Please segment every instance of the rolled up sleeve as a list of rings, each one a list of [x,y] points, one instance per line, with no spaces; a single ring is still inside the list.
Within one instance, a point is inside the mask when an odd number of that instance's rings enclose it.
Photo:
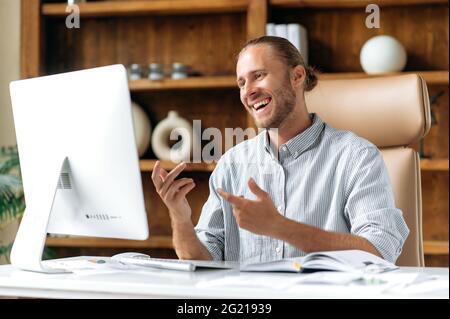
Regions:
[[[361,149],[355,152],[349,167],[350,174],[346,191],[346,196],[345,213],[349,220],[351,227],[351,233],[365,238],[375,247],[385,260],[395,263],[402,250],[403,245],[409,233],[409,230],[404,220],[402,211],[395,206],[394,196],[388,174],[381,154],[377,148],[374,146]]]

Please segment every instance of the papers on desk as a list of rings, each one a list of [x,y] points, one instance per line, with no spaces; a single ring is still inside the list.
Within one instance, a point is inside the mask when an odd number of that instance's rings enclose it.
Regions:
[[[213,279],[202,281],[197,284],[197,287],[202,288],[212,288],[219,287],[238,288],[242,287],[251,288],[263,288],[279,290],[287,289],[292,286],[297,284],[299,280],[298,276],[293,276],[289,274],[270,274],[270,275],[259,273],[249,273],[241,274],[237,273],[239,274],[234,274],[220,278]]]
[[[344,288],[348,291],[354,291],[356,299],[358,296],[358,292],[395,296],[402,296],[412,295],[426,291],[433,292],[448,289],[448,277],[438,276],[421,275],[417,273],[401,273],[395,272],[371,274],[357,273],[324,271],[307,274],[264,273],[253,273],[237,274],[200,282],[196,285],[200,288],[234,288],[238,287],[255,288],[260,288],[291,291],[292,292],[305,290],[305,285],[310,287],[317,286],[328,286],[338,292]],[[335,295],[338,299],[339,294]]]
[[[410,295],[428,293],[432,293],[438,291],[449,291],[449,278],[446,276],[431,275],[417,274],[413,280],[407,281],[400,281],[396,284],[392,284],[382,292],[387,293],[402,295]]]
[[[81,257],[68,258],[49,260],[44,261],[45,266],[50,268],[63,269],[71,272],[78,275],[91,275],[124,271],[132,270],[133,271],[139,270],[143,270],[142,267],[120,263],[120,262],[109,259],[111,258],[81,256]]]

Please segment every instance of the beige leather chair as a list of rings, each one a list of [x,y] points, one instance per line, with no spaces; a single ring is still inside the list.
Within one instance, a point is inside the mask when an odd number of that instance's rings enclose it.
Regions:
[[[420,76],[413,74],[396,76],[360,79],[336,80],[319,81],[318,85],[313,91],[306,93],[306,101],[309,112],[317,113],[327,123],[335,128],[352,131],[374,143],[382,152],[389,174],[393,188],[397,207],[402,210],[406,223],[411,231],[403,247],[402,253],[397,261],[397,265],[408,266],[424,266],[422,226],[422,209],[420,163],[418,153],[408,146],[417,141],[428,133],[430,126],[430,109],[427,88],[425,82]]]

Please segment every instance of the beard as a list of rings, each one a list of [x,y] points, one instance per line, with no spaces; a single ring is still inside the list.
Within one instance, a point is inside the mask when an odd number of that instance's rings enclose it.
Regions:
[[[279,128],[281,124],[285,121],[295,108],[295,104],[296,96],[295,91],[291,87],[289,81],[285,81],[281,87],[274,91],[274,95],[271,102],[276,101],[276,106],[273,110],[273,115],[269,118],[265,120],[258,120],[255,116],[254,118],[256,125],[260,128],[264,128],[268,129],[273,128]]]

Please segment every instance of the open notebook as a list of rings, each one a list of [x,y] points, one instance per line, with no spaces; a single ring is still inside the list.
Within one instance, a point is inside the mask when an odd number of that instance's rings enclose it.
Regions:
[[[258,271],[301,272],[324,271],[332,271],[355,272],[360,271],[378,273],[393,270],[399,267],[385,260],[367,252],[359,250],[342,250],[340,251],[330,251],[310,253],[302,257],[291,258],[275,261],[255,263],[241,264],[240,271]]]

